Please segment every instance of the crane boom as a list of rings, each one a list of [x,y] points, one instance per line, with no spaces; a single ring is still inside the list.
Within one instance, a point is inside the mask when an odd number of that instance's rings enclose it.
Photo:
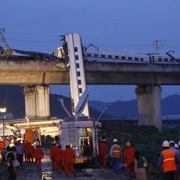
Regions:
[[[3,33],[5,30],[5,28],[1,28],[3,29],[0,29],[0,35],[2,39],[2,42],[4,42],[7,48],[8,52],[11,56],[13,56],[12,52],[3,34]]]

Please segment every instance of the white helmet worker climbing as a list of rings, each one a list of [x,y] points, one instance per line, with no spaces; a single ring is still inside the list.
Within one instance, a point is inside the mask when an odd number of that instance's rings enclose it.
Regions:
[[[169,147],[170,145],[168,141],[166,139],[162,144],[163,147]]]
[[[115,139],[114,138],[113,143],[117,143],[118,141],[119,140]]]

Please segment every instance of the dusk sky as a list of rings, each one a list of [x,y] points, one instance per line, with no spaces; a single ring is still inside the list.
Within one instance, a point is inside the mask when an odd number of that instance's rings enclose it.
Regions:
[[[5,34],[4,34],[11,48],[25,50],[29,50],[45,52],[56,52],[57,46],[62,45],[59,40],[59,36],[68,33],[77,32],[81,34],[83,45],[93,44],[97,46],[102,50],[135,53],[151,53],[155,52],[155,48],[153,44],[154,40],[161,40],[160,53],[163,54],[170,50],[174,50],[176,55],[180,55],[180,15],[179,10],[180,4],[180,0],[113,0],[109,1],[105,0],[93,0],[89,1],[85,0],[31,0],[0,0],[0,28],[6,28]],[[90,86],[90,99],[103,101],[130,100],[136,98],[135,90],[136,86]],[[162,98],[174,94],[180,94],[180,86],[162,86]],[[69,96],[69,86],[53,86],[51,92]]]

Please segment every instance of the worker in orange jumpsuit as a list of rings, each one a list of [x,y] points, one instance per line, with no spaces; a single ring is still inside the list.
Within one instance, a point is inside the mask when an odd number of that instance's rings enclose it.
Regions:
[[[69,177],[69,170],[71,170],[75,175],[75,170],[73,166],[73,162],[75,159],[75,154],[73,149],[71,147],[70,149],[70,144],[66,144],[66,149],[63,154],[64,167],[66,175],[66,177]]]
[[[27,161],[29,162],[33,162],[34,155],[32,154],[34,154],[34,150],[35,150],[33,146],[32,146],[30,142],[26,145],[26,151]]]
[[[135,159],[135,149],[132,147],[130,142],[127,142],[126,144],[126,148],[124,152],[124,160],[125,166],[127,169],[128,175],[130,179],[135,171],[135,163],[134,165]]]
[[[52,164],[52,170],[55,170],[56,165],[55,156],[56,149],[59,147],[56,146],[56,142],[53,142],[52,147],[50,149],[50,157]]]
[[[41,158],[42,160],[44,156],[42,150],[40,146],[40,144],[38,141],[36,144],[36,148],[34,152],[35,162],[35,163],[37,167],[37,170],[38,168],[40,172],[41,170]]]
[[[28,144],[28,141],[23,140],[23,143],[21,144],[23,147],[23,151],[25,163],[27,160],[27,153],[26,152]]]
[[[59,173],[61,173],[62,169],[63,155],[63,150],[61,149],[62,145],[60,144],[59,143],[58,148],[55,149],[55,153],[54,156],[56,164],[56,168]]]
[[[99,161],[100,165],[104,168],[106,168],[107,162],[107,157],[108,149],[105,137],[102,137],[101,141],[100,139],[99,148]]]

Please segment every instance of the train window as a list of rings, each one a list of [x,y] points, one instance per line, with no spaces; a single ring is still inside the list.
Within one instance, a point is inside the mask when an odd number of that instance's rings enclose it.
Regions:
[[[76,62],[76,68],[79,68],[80,67],[78,62],[77,64]]]
[[[168,59],[169,58],[164,58],[164,62],[165,60],[167,63]]]
[[[139,58],[135,57],[135,60],[138,61],[139,61]]]
[[[121,59],[125,60],[127,58],[124,56],[122,56]]]
[[[79,93],[82,93],[82,88],[79,88]]]
[[[79,60],[79,56],[77,55],[75,55],[75,59],[78,60]]]
[[[162,58],[158,58],[158,61],[162,61]]]
[[[77,72],[77,76],[80,76],[80,72]]]
[[[108,55],[108,58],[112,58],[112,55]]]
[[[76,47],[74,47],[74,51],[77,52],[78,52],[78,48]]]
[[[91,57],[91,53],[87,53],[87,57]]]
[[[101,58],[105,58],[106,56],[102,54],[101,57]]]
[[[170,59],[171,62],[174,62],[174,59]]]
[[[142,58],[139,60],[143,61],[145,59]]]
[[[78,80],[78,84],[81,85],[81,80]]]
[[[119,59],[119,56],[115,56],[115,59]]]
[[[128,60],[132,60],[132,57],[128,57]]]
[[[98,57],[98,54],[94,54],[94,57]]]

